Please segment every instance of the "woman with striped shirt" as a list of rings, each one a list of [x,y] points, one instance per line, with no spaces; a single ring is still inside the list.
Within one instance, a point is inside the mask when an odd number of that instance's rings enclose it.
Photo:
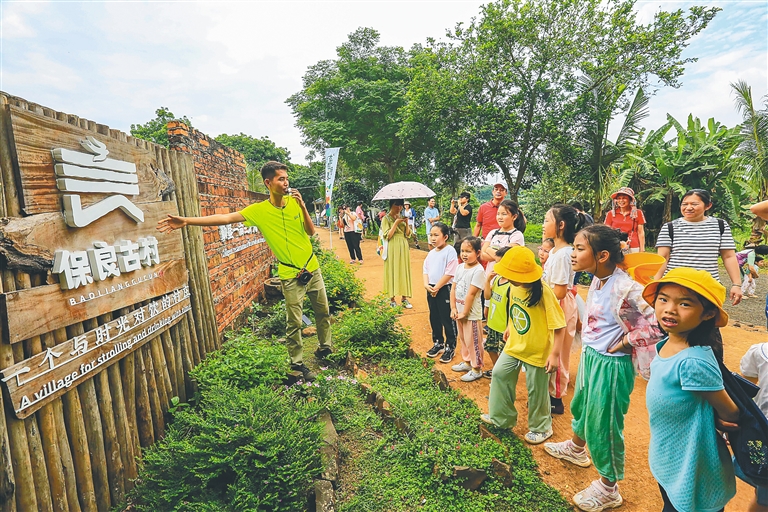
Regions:
[[[683,217],[666,224],[660,230],[656,245],[659,254],[666,259],[654,278],[659,279],[673,268],[688,267],[709,272],[715,279],[719,280],[718,256],[722,257],[725,269],[733,284],[728,295],[735,306],[742,300],[741,275],[735,251],[736,247],[728,223],[721,219],[707,216],[706,212],[712,207],[711,195],[708,191],[701,189],[691,189],[682,198],[680,207]]]

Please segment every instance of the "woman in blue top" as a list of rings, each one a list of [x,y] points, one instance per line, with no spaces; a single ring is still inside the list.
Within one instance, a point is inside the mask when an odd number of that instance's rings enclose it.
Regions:
[[[646,392],[651,438],[649,450],[649,463],[652,474],[659,484],[664,504],[663,512],[720,512],[736,492],[733,465],[726,445],[715,429],[715,416],[729,422],[737,422],[739,415],[738,408],[726,393],[717,360],[722,358],[722,341],[712,335],[714,328],[727,325],[728,316],[722,308],[726,289],[706,271],[680,267],[668,272],[662,279],[652,282],[645,287],[643,296],[649,304],[654,304],[656,319],[669,336],[657,344],[658,355],[651,362],[651,373]]]

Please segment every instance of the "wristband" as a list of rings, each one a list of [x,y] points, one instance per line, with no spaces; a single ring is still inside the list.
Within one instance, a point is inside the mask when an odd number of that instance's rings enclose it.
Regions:
[[[741,284],[732,284],[732,287],[740,287],[743,285]]]

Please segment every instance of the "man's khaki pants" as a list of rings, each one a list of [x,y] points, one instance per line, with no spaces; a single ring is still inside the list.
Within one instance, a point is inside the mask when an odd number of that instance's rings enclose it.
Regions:
[[[285,280],[281,280],[282,288],[286,303],[286,343],[292,365],[303,365],[302,338],[302,307],[305,294],[309,297],[314,313],[320,349],[331,349],[331,340],[329,307],[324,282],[320,270],[313,271],[313,277],[306,286],[301,285],[296,278]]]

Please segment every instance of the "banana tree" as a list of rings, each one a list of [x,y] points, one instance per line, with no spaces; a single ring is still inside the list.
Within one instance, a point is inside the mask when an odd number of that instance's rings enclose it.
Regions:
[[[757,201],[763,201],[768,199],[768,95],[763,97],[764,106],[763,110],[756,110],[753,101],[751,87],[745,82],[741,80],[730,84],[736,96],[735,101],[737,111],[741,113],[743,120],[741,131],[743,139],[737,150],[737,155],[741,158],[745,174],[744,178],[757,195]],[[750,243],[760,244],[766,235],[765,228],[766,221],[759,217],[754,217],[752,221]]]
[[[733,155],[741,140],[740,127],[729,129],[710,118],[705,128],[700,121],[689,114],[686,128],[669,114],[666,124],[656,132],[650,132],[648,139],[637,144],[634,150],[627,153],[620,178],[621,182],[626,183],[635,180],[639,195],[647,202],[664,202],[663,223],[672,220],[672,207],[675,199],[680,197],[690,188],[701,188],[711,191],[719,208],[720,213],[735,221],[743,191],[734,172],[740,161]],[[667,141],[662,138],[672,126],[677,130],[677,138]]]

